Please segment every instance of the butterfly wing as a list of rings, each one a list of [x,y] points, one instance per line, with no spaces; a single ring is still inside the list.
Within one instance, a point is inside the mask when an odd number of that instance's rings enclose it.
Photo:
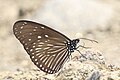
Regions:
[[[47,73],[53,74],[54,73],[58,72],[60,70],[64,63],[68,58],[70,54],[68,51],[68,48],[66,43],[69,41],[70,41],[70,39],[64,35],[57,31],[42,24],[36,23],[31,21],[21,20],[22,21],[17,21],[14,25],[13,27],[13,31],[17,39],[23,44],[24,48],[30,56],[31,59],[36,66],[43,71]]]

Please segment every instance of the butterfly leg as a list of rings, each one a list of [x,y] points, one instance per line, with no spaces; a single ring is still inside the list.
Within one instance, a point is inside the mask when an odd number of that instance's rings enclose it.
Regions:
[[[87,59],[79,50],[75,50],[77,51],[86,59]]]
[[[70,54],[67,61],[70,61],[72,59],[72,55]]]
[[[71,59],[74,60],[79,60],[80,57],[79,56],[75,56]],[[87,59],[79,50],[75,50],[78,51],[83,58]]]

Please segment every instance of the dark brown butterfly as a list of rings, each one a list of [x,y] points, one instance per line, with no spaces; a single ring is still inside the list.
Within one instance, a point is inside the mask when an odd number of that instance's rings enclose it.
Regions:
[[[52,74],[58,72],[61,68],[65,62],[70,56],[72,52],[77,49],[76,46],[79,41],[79,39],[70,40],[70,39],[63,34],[49,27],[42,24],[37,23],[35,22],[24,20],[20,20],[15,23],[13,27],[13,31],[17,39],[21,42],[24,47],[24,48],[30,56],[30,57],[32,61],[38,68],[47,73]]]

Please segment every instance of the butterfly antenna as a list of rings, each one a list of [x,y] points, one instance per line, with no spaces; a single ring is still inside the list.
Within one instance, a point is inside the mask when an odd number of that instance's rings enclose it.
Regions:
[[[94,42],[98,43],[98,41],[86,38],[80,38],[78,39],[82,39],[90,41],[93,43]]]
[[[72,55],[71,54],[68,58],[68,62],[69,61],[72,59]]]

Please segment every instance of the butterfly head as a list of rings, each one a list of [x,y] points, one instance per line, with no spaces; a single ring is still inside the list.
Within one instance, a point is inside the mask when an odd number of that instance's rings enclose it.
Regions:
[[[76,47],[79,42],[79,39],[75,39],[71,40],[68,44],[68,48],[70,52],[74,52],[74,50],[78,49]]]
[[[79,43],[80,40],[78,39],[74,39],[71,41],[75,44]]]
[[[76,48],[76,47],[80,40],[78,39],[73,39],[72,41],[72,45],[75,50]]]

